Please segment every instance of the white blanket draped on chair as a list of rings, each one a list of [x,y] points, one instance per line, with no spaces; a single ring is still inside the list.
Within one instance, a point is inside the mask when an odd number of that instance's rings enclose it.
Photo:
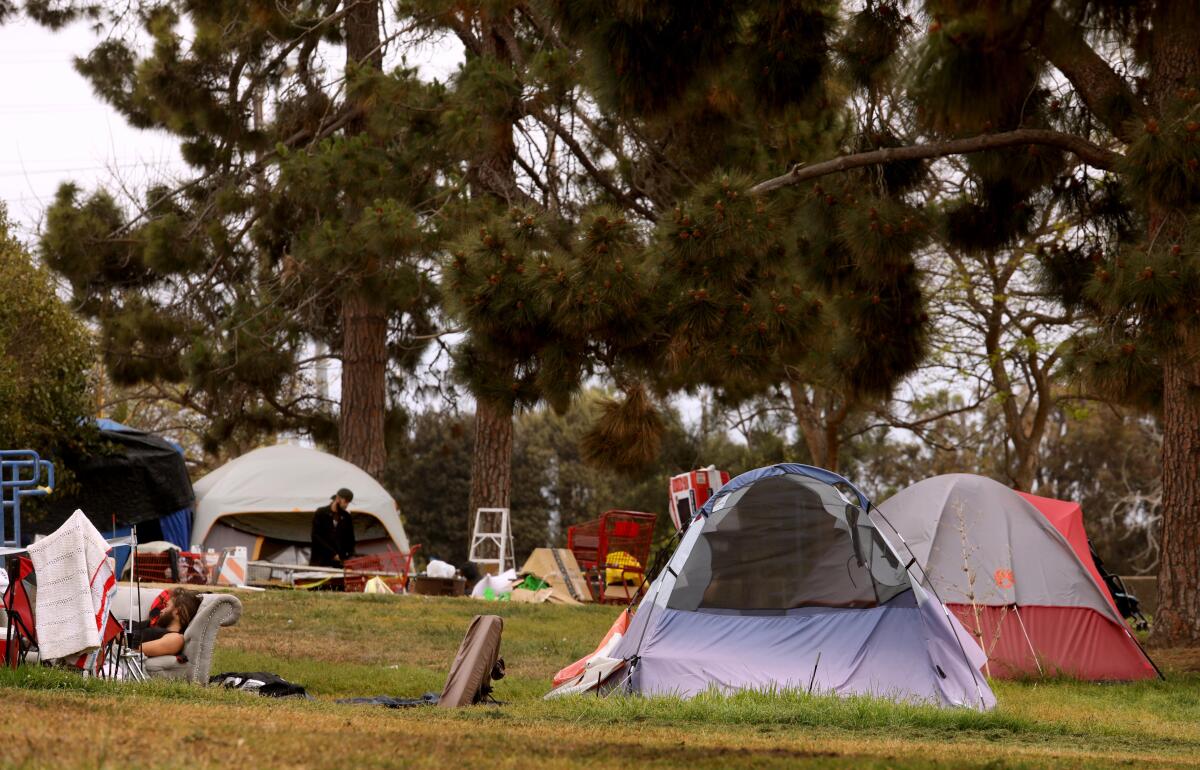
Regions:
[[[35,607],[35,621],[40,657],[44,660],[60,658],[97,649],[115,587],[115,577],[107,559],[108,543],[82,512],[77,510],[55,533],[30,545],[28,550],[37,578],[37,593]]]

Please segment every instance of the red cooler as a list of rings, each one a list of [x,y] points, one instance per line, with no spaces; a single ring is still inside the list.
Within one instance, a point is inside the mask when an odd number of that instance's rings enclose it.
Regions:
[[[705,469],[695,470],[672,477],[670,481],[670,493],[669,510],[672,521],[677,530],[685,529],[695,514],[730,478],[729,473],[718,470],[712,465]]]

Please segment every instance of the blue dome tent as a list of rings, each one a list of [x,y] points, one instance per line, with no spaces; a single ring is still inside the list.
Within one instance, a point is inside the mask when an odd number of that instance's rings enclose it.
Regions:
[[[987,710],[996,700],[979,669],[985,660],[981,649],[939,601],[911,574],[912,556],[861,492],[840,475],[806,465],[780,464],[745,473],[729,482],[705,504],[684,534],[674,554],[648,590],[620,641],[576,680],[566,682],[552,695],[605,686],[638,693],[691,696],[713,688],[719,691],[795,689],[836,695],[872,695],[904,701]]]

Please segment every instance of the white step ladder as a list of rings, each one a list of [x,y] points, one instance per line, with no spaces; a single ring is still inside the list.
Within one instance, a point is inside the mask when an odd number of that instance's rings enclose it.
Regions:
[[[495,566],[496,574],[500,574],[510,567],[515,570],[515,556],[510,521],[510,512],[508,508],[478,508],[476,513],[468,560],[483,567]]]

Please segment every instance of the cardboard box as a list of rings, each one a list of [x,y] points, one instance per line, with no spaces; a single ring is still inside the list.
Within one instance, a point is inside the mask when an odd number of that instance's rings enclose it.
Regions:
[[[567,549],[535,548],[518,574],[531,574],[549,583],[552,591],[552,601],[559,603],[589,603],[593,601],[590,589],[573,553]]]

